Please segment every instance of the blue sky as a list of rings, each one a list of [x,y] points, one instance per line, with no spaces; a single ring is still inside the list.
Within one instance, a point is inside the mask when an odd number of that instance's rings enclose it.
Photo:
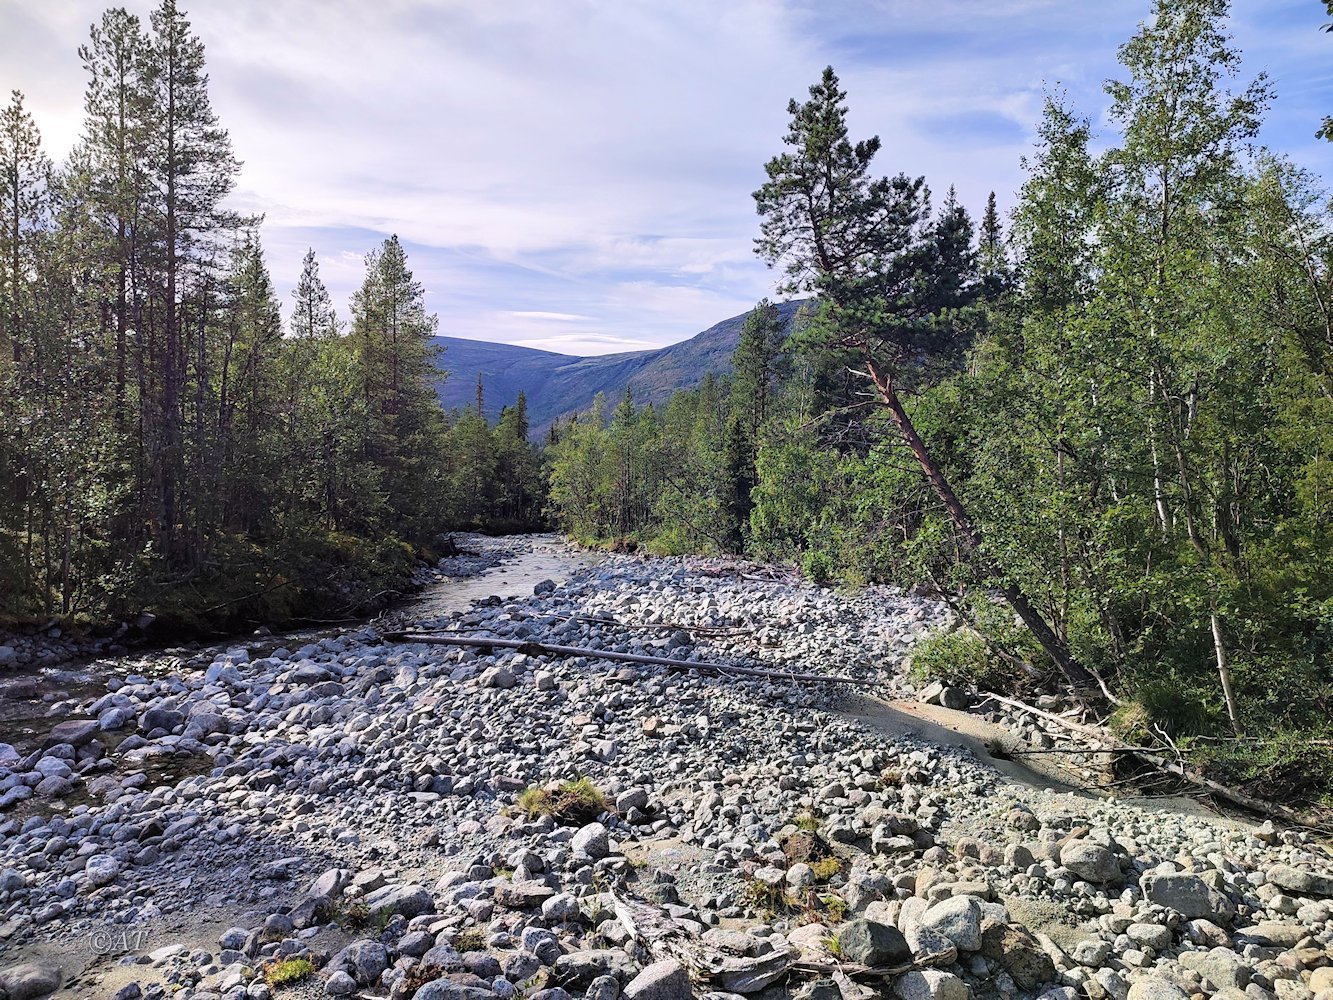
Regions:
[[[393,231],[403,239],[443,333],[581,354],[643,349],[683,339],[771,294],[775,276],[753,257],[757,223],[750,194],[763,180],[763,162],[781,149],[787,107],[831,63],[848,91],[854,135],[880,134],[879,172],[924,174],[938,197],[952,184],[976,215],[993,188],[1004,205],[1012,204],[1046,87],[1062,89],[1108,140],[1102,83],[1118,73],[1115,50],[1151,11],[1147,0],[388,0],[180,0],[206,46],[214,106],[245,165],[234,201],[267,217],[261,236],[285,306],[306,248],[313,246],[344,318],[367,251]],[[1264,133],[1265,143],[1333,181],[1333,146],[1312,138],[1322,116],[1333,112],[1333,37],[1317,30],[1327,17],[1319,0],[1240,0],[1230,26],[1246,58],[1241,82],[1266,69],[1279,94]],[[79,132],[84,79],[76,51],[106,4],[76,0],[0,0],[0,89],[23,89],[53,157],[63,159]],[[151,0],[123,0],[147,21]]]

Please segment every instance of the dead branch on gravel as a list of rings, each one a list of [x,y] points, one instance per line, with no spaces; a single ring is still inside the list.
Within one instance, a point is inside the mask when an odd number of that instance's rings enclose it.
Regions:
[[[865,687],[877,686],[878,681],[844,676],[794,672],[627,653],[536,642],[528,640],[511,640],[482,636],[470,636],[415,632],[390,632],[383,635],[385,641],[477,648],[488,647],[518,650],[528,655],[548,655],[566,657],[583,657],[648,665],[662,665],[671,668],[696,672],[822,684],[846,684]]]
[[[1146,749],[1131,747],[1103,728],[1076,722],[1013,699],[989,693],[988,698],[1045,720],[1075,733],[1109,744],[1108,750],[1127,754],[1227,802],[1263,816],[1279,818],[1292,825],[1326,833],[1332,832],[1329,827],[1313,817],[1273,802],[1260,799],[1188,771],[1183,762],[1172,762],[1160,756],[1161,748]]]

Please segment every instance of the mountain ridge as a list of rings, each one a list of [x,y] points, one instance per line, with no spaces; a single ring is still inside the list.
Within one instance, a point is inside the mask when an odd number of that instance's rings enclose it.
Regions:
[[[662,403],[678,390],[696,387],[708,374],[726,375],[748,311],[723,320],[685,340],[660,349],[595,356],[568,355],[532,348],[446,336],[432,338],[445,350],[439,366],[444,375],[436,384],[437,395],[446,410],[473,405],[478,374],[482,378],[484,414],[493,421],[503,406],[511,405],[522,390],[527,400],[531,438],[541,439],[554,421],[587,409],[599,391],[618,398],[628,386],[639,403]],[[787,333],[806,299],[775,303]]]

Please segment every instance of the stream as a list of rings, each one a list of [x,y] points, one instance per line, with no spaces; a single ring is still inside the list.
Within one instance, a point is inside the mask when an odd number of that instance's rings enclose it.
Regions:
[[[403,627],[412,624],[426,624],[490,598],[506,599],[530,595],[537,584],[548,579],[558,584],[600,563],[602,555],[575,549],[555,534],[497,538],[461,534],[457,539],[466,556],[442,561],[435,579],[371,619],[334,628],[306,628],[269,634],[236,636],[223,641],[138,649],[124,656],[96,658],[0,673],[0,744],[10,744],[23,753],[39,747],[55,723],[82,717],[76,707],[107,692],[109,680],[131,677],[158,678],[189,675],[205,669],[220,652],[244,646],[256,657],[283,646],[294,648],[333,635],[373,626]],[[477,572],[475,566],[494,563]]]

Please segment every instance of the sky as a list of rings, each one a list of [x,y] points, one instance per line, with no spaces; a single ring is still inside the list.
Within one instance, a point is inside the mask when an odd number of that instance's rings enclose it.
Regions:
[[[881,136],[878,173],[924,175],[939,201],[951,184],[976,217],[993,189],[1003,207],[1013,205],[1046,90],[1062,91],[1109,142],[1104,81],[1121,75],[1115,52],[1150,12],[1150,0],[377,0],[179,0],[206,49],[212,103],[244,166],[231,201],[237,208],[265,215],[260,237],[286,314],[305,250],[313,247],[342,318],[364,273],[364,255],[393,233],[402,239],[442,334],[586,355],[655,348],[681,340],[772,295],[777,278],[752,252],[758,225],[751,194],[764,180],[763,164],[781,150],[790,98],[804,99],[826,64],[834,66],[847,93],[852,137]],[[1318,30],[1328,18],[1321,0],[1236,0],[1231,29],[1245,57],[1241,83],[1266,70],[1278,92],[1262,137],[1265,143],[1333,183],[1333,145],[1313,138],[1322,117],[1333,111],[1333,37]],[[52,158],[61,161],[79,137],[85,76],[76,51],[107,4],[88,0],[0,0],[0,93],[22,89]],[[122,0],[147,22],[152,0]]]

